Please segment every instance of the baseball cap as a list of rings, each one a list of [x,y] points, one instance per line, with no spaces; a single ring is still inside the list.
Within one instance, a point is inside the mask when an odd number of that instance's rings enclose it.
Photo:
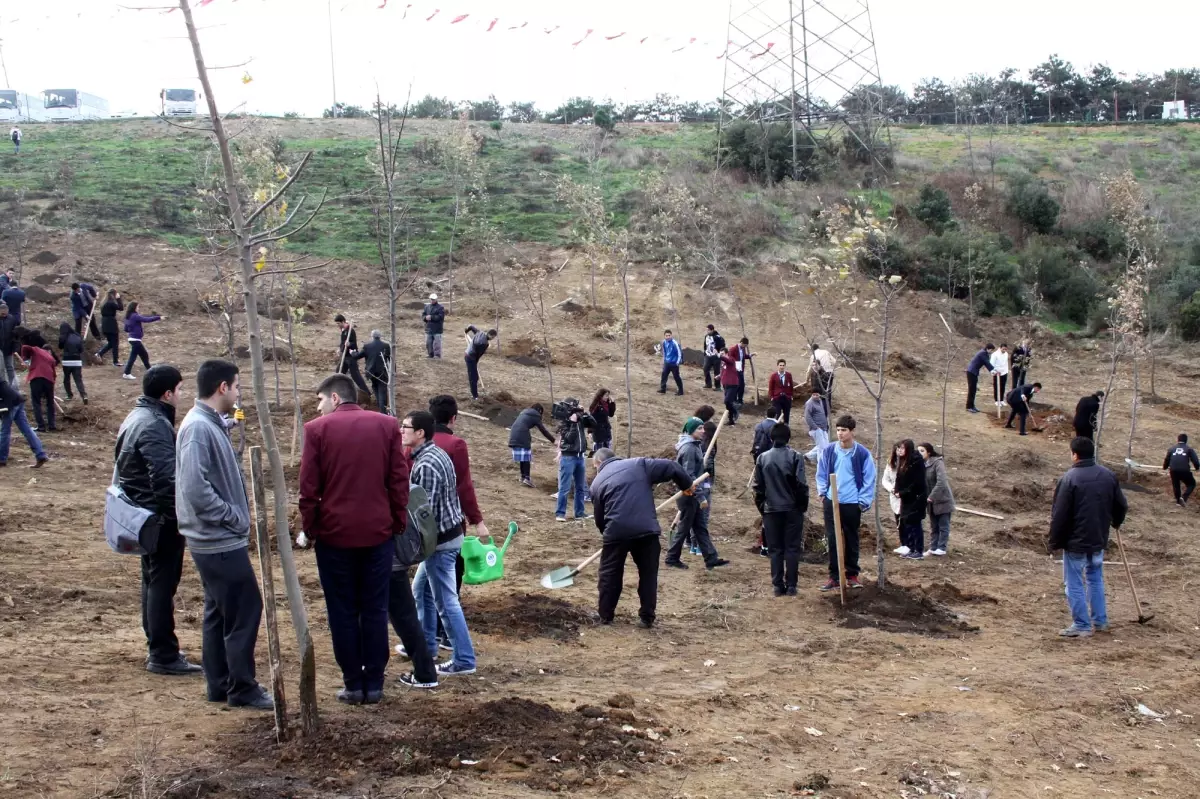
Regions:
[[[437,294],[432,292],[429,296],[430,301],[431,300],[437,300]]]

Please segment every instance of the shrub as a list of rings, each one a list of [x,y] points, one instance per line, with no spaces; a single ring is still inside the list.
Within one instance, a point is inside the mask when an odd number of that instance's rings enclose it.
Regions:
[[[422,137],[416,141],[412,148],[412,156],[420,163],[430,165],[436,165],[440,163],[442,158],[442,149],[441,142],[436,139],[429,137]]]
[[[176,230],[180,228],[182,219],[180,211],[173,198],[169,199],[162,196],[156,196],[151,200],[150,209],[158,227],[168,230]]]
[[[499,134],[503,126],[503,122],[499,120],[494,120],[490,122],[489,127],[498,134]]]
[[[544,164],[552,163],[557,158],[557,152],[553,146],[543,144],[532,147],[527,151],[531,160],[537,163]]]
[[[1043,183],[1027,178],[1022,178],[1014,181],[1010,188],[1006,208],[1008,213],[1036,232],[1044,234],[1052,232],[1056,227],[1060,210],[1059,203],[1051,197],[1047,188]]]
[[[1181,307],[1179,315],[1179,333],[1185,340],[1192,341],[1200,340],[1200,291],[1198,291]]]
[[[607,132],[611,132],[615,129],[616,123],[616,118],[612,108],[607,105],[596,108],[593,118],[594,125]]]
[[[1035,237],[1019,257],[1025,284],[1031,289],[1035,283],[1048,308],[1060,319],[1082,325],[1087,323],[1103,287],[1092,272],[1082,264],[1078,253]]]
[[[953,224],[951,200],[948,192],[927,183],[921,187],[918,202],[912,209],[913,216],[939,235]]]
[[[1097,260],[1107,262],[1119,257],[1124,253],[1126,244],[1124,233],[1110,218],[1095,218],[1071,229],[1065,233],[1077,246]]]
[[[734,121],[722,130],[720,159],[730,167],[741,170],[756,180],[762,181],[779,182],[792,175],[792,146],[791,127],[784,123],[773,123],[765,125],[765,144],[764,139],[764,128],[747,121]],[[799,151],[799,178],[806,179],[817,177],[829,153],[813,146],[802,146]]]

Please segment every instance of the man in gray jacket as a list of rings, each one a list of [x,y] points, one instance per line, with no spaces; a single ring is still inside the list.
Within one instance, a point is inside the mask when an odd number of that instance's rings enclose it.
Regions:
[[[720,558],[709,534],[706,515],[703,511],[707,506],[711,485],[707,480],[696,488],[694,494],[680,497],[677,503],[680,517],[664,560],[666,566],[681,569],[689,568],[680,559],[686,541],[690,538],[702,553],[707,570],[729,564],[728,560]],[[676,447],[677,455],[676,461],[693,481],[704,474],[705,461],[702,440],[704,436],[703,422],[698,417],[692,417],[686,422]]]
[[[263,604],[248,552],[250,514],[241,468],[221,416],[233,413],[239,399],[238,366],[225,360],[206,360],[197,371],[197,401],[181,425],[177,439],[176,508],[180,532],[186,541],[204,588],[205,607],[202,638],[202,658],[209,702],[227,702],[230,706],[272,710],[273,698],[256,682],[254,653]]]
[[[823,447],[829,443],[828,430],[828,416],[824,400],[819,390],[812,389],[810,399],[805,403],[804,414],[805,422],[808,434],[814,443],[814,447],[805,454],[805,458],[815,461]]]

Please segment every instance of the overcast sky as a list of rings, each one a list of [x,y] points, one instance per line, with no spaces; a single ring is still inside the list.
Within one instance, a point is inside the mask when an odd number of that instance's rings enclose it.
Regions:
[[[466,100],[495,94],[502,101],[533,100],[547,110],[573,94],[629,102],[666,92],[690,99],[710,100],[721,94],[729,7],[727,0],[607,0],[599,4],[564,0],[414,0],[354,0],[331,0],[338,100],[366,105],[378,89],[386,100],[401,103],[411,81],[414,99],[428,93]],[[1197,66],[1193,46],[1172,43],[1172,32],[1200,29],[1200,3],[1195,0],[1143,0],[1135,6],[1114,0],[875,0],[870,8],[883,81],[907,88],[923,77],[953,78],[1012,66],[1024,70],[1055,52],[1080,68],[1103,61],[1120,73]],[[109,99],[111,110],[157,111],[159,88],[198,86],[180,12],[124,10],[111,0],[0,0],[0,37],[9,84],[18,89],[77,88]],[[248,64],[214,73],[214,90],[224,111],[242,103],[250,111],[312,115],[329,105],[332,98],[327,0],[215,0],[195,12],[209,66]],[[823,0],[830,7],[857,8],[861,0]],[[126,0],[126,5],[172,5],[171,0]],[[774,1],[785,19],[787,0]]]

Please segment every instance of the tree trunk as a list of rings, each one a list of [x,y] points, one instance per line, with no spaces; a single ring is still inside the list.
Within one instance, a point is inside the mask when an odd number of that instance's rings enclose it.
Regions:
[[[208,106],[210,119],[221,156],[226,192],[234,234],[238,243],[250,349],[256,412],[271,468],[277,542],[284,574],[286,592],[301,656],[300,702],[302,732],[307,736],[314,734],[319,726],[316,692],[315,657],[303,596],[292,552],[292,543],[288,527],[288,497],[284,470],[270,413],[262,411],[266,390],[260,325],[257,310],[257,291],[254,283],[255,271],[250,232],[245,223],[230,146],[212,90],[193,18],[189,0],[179,0],[194,55],[199,78]]]
[[[1131,463],[1133,456],[1133,441],[1136,430],[1138,412],[1140,404],[1140,378],[1136,342],[1132,356],[1133,390],[1129,433],[1127,442],[1126,463],[1126,482],[1132,482],[1133,476],[1133,469]]]
[[[281,404],[281,392],[278,362],[278,354],[276,330],[276,324],[272,312],[272,304],[278,277],[278,275],[272,275],[270,287],[267,296],[267,312],[271,335],[272,359],[275,387],[275,407],[278,408]]]
[[[293,316],[288,291],[287,277],[285,275],[284,282],[283,298],[287,322],[287,341],[289,349],[293,354],[291,361],[292,385],[292,394],[294,409],[292,449],[289,462],[294,465],[297,445],[303,447],[303,417],[298,387],[298,371],[293,332]]]
[[[591,305],[594,310],[597,306],[596,281],[596,258],[594,253],[589,253],[590,261],[590,281]]]
[[[495,317],[494,328],[497,332],[497,336],[495,341],[497,350],[497,355],[502,355],[500,329],[501,311],[495,279],[495,271],[490,269],[489,273],[491,280],[492,295],[495,311],[494,315]]]
[[[460,212],[460,191],[456,188],[454,208],[454,213],[450,241],[448,256],[448,269],[453,269],[453,259],[455,239],[456,235]]]
[[[881,466],[883,462],[884,423],[883,418],[883,399],[886,387],[886,360],[888,352],[888,341],[890,330],[890,308],[891,296],[885,294],[882,309],[882,329],[880,349],[880,358],[877,375],[877,391],[874,396],[876,429],[877,433],[874,454],[877,467]],[[877,563],[877,583],[881,589],[886,587],[886,575],[885,542],[881,517],[880,502],[875,500],[876,555]],[[877,487],[872,485],[872,491],[877,493]]]
[[[625,264],[621,269],[621,277],[624,300],[625,346],[625,379],[627,420],[627,448],[626,457],[632,457],[634,420],[633,401],[631,378],[631,350],[630,309],[629,289],[627,280],[629,264]]]
[[[1114,327],[1112,331],[1112,337],[1110,369],[1104,396],[1096,419],[1094,436],[1095,454],[1097,461],[1100,462],[1101,450],[1101,437],[1107,412],[1107,405],[1110,399],[1120,357],[1121,341]]]

